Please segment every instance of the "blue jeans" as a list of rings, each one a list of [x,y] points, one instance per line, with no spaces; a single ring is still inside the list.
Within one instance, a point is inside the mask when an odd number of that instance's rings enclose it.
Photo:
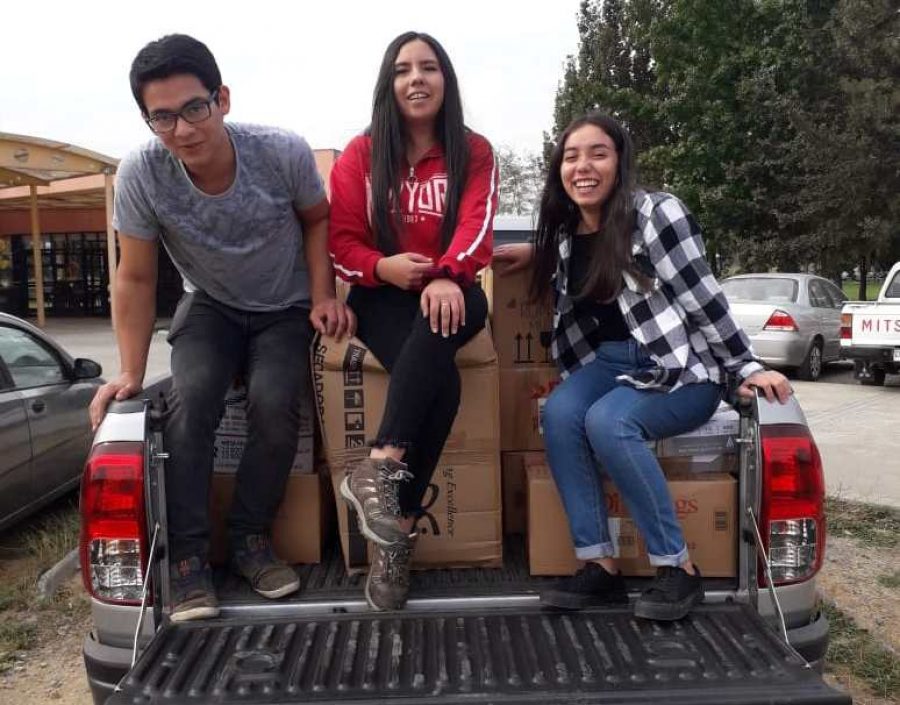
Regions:
[[[552,392],[545,405],[543,423],[546,454],[566,511],[578,559],[585,560],[614,556],[614,546],[610,536],[606,500],[597,463],[604,469],[618,489],[629,512],[647,544],[650,563],[655,566],[676,566],[687,560],[688,554],[681,528],[659,462],[645,441],[677,435],[697,428],[711,417],[722,398],[722,386],[711,383],[688,384],[670,393],[651,390],[639,390],[616,381],[616,376],[654,364],[641,346],[633,340],[609,341],[599,345],[596,359],[567,378]]]

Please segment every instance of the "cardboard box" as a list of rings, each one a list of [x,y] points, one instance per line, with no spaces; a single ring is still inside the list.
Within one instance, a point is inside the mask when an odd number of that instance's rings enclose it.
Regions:
[[[492,295],[492,325],[495,345],[501,369],[510,369],[525,365],[553,365],[550,353],[550,345],[552,329],[552,301],[548,298],[545,302],[532,303],[529,299],[529,288],[531,269],[504,276],[491,274],[489,288]]]
[[[233,436],[217,433],[215,438],[214,453],[214,474],[236,474],[246,443],[246,436]],[[315,469],[314,452],[314,436],[303,436],[298,439],[298,447],[290,471],[292,475],[313,473]]]
[[[544,446],[543,439],[543,411],[548,395],[561,380],[558,371],[555,367],[541,366],[525,366],[515,369],[500,369],[501,422],[501,450],[508,451],[542,450]]]
[[[738,445],[736,441],[740,433],[740,418],[738,412],[723,402],[712,417],[704,424],[695,430],[676,436],[657,441],[656,453],[659,458],[671,458],[691,456],[701,462],[708,461],[720,455],[736,455]]]
[[[731,577],[736,574],[737,548],[737,480],[729,475],[706,475],[697,477],[669,479],[668,484],[692,559],[706,577]],[[583,564],[576,559],[565,512],[554,481],[546,465],[527,465],[526,470],[528,497],[528,552],[531,575],[571,575]],[[604,483],[610,520],[610,532],[617,549],[620,567],[626,575],[646,576],[655,574],[656,569],[649,564],[644,541],[626,510],[620,494],[611,483]]]
[[[232,474],[236,472],[245,446],[248,429],[246,411],[247,400],[246,388],[241,385],[233,385],[226,394],[224,412],[216,431],[214,450],[214,472]],[[298,448],[291,469],[291,474],[307,474],[315,471],[314,455],[315,409],[312,397],[305,397],[301,402]]]
[[[486,329],[459,351],[457,358],[462,384],[461,406],[432,480],[433,487],[425,497],[428,513],[420,527],[425,530],[419,540],[413,560],[413,566],[496,566],[502,563],[502,524],[500,486],[498,370],[490,334]],[[339,486],[346,469],[368,455],[367,441],[375,437],[382,416],[390,377],[359,340],[338,342],[322,340],[313,355],[314,384],[326,455],[335,487]],[[339,524],[348,572],[365,569],[366,547],[354,527],[355,519],[341,499],[338,503]],[[359,540],[350,542],[355,534]]]
[[[426,512],[417,525],[420,536],[412,559],[412,568],[457,567],[502,567],[502,520],[499,505],[499,479],[495,470],[480,463],[466,463],[465,454],[445,453],[441,458],[423,502]],[[355,513],[348,511],[345,501],[338,499],[338,528],[347,571],[351,574],[365,571],[371,558],[371,544],[360,532]],[[339,489],[343,473],[332,473],[332,483],[335,496],[340,498]]]
[[[275,552],[282,560],[292,564],[312,564],[321,562],[323,541],[331,526],[333,507],[330,488],[324,474],[318,473],[289,476],[284,495],[272,524],[272,541]],[[231,505],[235,482],[235,476],[215,473],[212,477],[210,514],[211,524],[211,563],[222,564],[227,560],[226,545],[226,518]]]
[[[529,464],[544,464],[546,460],[543,451],[526,451],[524,452],[503,452],[501,457],[502,473],[502,494],[504,535],[517,534],[525,534],[527,527],[527,495],[525,467]]]

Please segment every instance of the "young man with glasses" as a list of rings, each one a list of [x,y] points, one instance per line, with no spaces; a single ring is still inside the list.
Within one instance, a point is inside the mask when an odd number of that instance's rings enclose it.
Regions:
[[[301,397],[311,394],[308,353],[313,331],[340,338],[355,331],[353,312],[335,299],[333,270],[327,249],[328,201],[310,149],[303,139],[287,130],[223,122],[230,109],[230,93],[207,46],[186,35],[169,35],[144,47],[132,63],[130,78],[133,95],[155,138],[128,155],[119,166],[116,185],[114,225],[119,233],[120,259],[117,272],[114,316],[122,373],[99,390],[91,406],[92,423],[98,425],[110,400],[132,397],[141,389],[155,316],[158,243],[162,242],[185,281],[185,292],[170,325],[172,384],[165,426],[167,510],[174,621],[216,616],[218,608],[208,563],[209,543],[208,497],[214,450],[214,435],[228,387],[239,373],[245,377],[248,394],[248,440],[238,471],[228,531],[232,563],[259,594],[275,599],[299,589],[297,574],[273,555],[267,530],[280,501],[297,446]]]

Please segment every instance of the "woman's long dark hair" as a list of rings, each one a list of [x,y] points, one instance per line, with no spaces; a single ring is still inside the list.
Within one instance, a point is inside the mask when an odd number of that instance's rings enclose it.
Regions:
[[[428,34],[416,32],[407,32],[395,38],[386,49],[379,72],[373,96],[372,122],[368,130],[372,140],[371,175],[374,229],[377,245],[387,256],[398,252],[398,236],[402,226],[399,220],[399,198],[401,181],[406,175],[401,172],[406,150],[407,137],[406,128],[394,95],[395,63],[401,48],[411,41],[420,40],[429,45],[436,55],[444,80],[444,101],[436,118],[435,131],[444,151],[448,182],[441,228],[441,243],[444,250],[449,246],[455,228],[469,160],[469,152],[457,77],[448,55],[440,43]]]
[[[581,217],[580,210],[564,189],[560,172],[567,140],[574,131],[586,125],[596,126],[609,136],[615,145],[618,158],[617,179],[608,200],[603,204],[599,236],[594,238],[587,278],[577,297],[607,302],[615,298],[621,289],[623,272],[628,271],[636,276],[641,283],[646,284],[646,278],[634,269],[631,251],[632,236],[635,223],[633,200],[635,174],[632,142],[626,129],[610,116],[597,112],[591,112],[572,121],[560,135],[550,158],[546,182],[541,197],[535,241],[535,262],[530,290],[533,298],[540,299],[549,293],[551,279],[556,270],[559,256],[558,249],[560,237],[575,234]]]

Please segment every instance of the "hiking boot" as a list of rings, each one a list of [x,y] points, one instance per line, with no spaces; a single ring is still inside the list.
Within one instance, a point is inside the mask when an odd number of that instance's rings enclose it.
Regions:
[[[385,547],[374,544],[373,558],[365,585],[365,593],[366,599],[371,608],[376,611],[397,610],[403,607],[407,599],[409,588],[411,555],[415,545],[417,534],[411,534],[403,541]]]
[[[413,477],[404,463],[388,458],[378,459],[366,458],[358,463],[345,477],[340,487],[340,492],[343,497],[356,511],[360,529],[364,536],[375,543],[385,547],[397,543],[407,542],[408,534],[400,526],[399,483]]]
[[[565,609],[579,609],[629,603],[627,589],[622,573],[610,574],[599,564],[589,561],[574,576],[560,580],[551,588],[542,592],[540,598],[542,605]]]
[[[657,575],[653,583],[638,599],[635,604],[635,616],[643,618],[664,621],[672,621],[681,619],[689,613],[692,607],[702,602],[704,598],[704,589],[699,569],[695,567],[695,574],[691,575],[681,568],[673,566],[662,566],[657,569]]]
[[[176,562],[170,565],[170,584],[172,601],[171,622],[179,622],[218,617],[219,609],[212,581],[212,572],[208,563],[202,564],[199,557],[194,556]]]
[[[237,540],[234,547],[232,560],[235,571],[247,579],[254,591],[263,596],[272,599],[280,598],[297,591],[300,586],[300,581],[294,569],[278,559],[273,553],[268,536],[261,534],[248,534]]]

